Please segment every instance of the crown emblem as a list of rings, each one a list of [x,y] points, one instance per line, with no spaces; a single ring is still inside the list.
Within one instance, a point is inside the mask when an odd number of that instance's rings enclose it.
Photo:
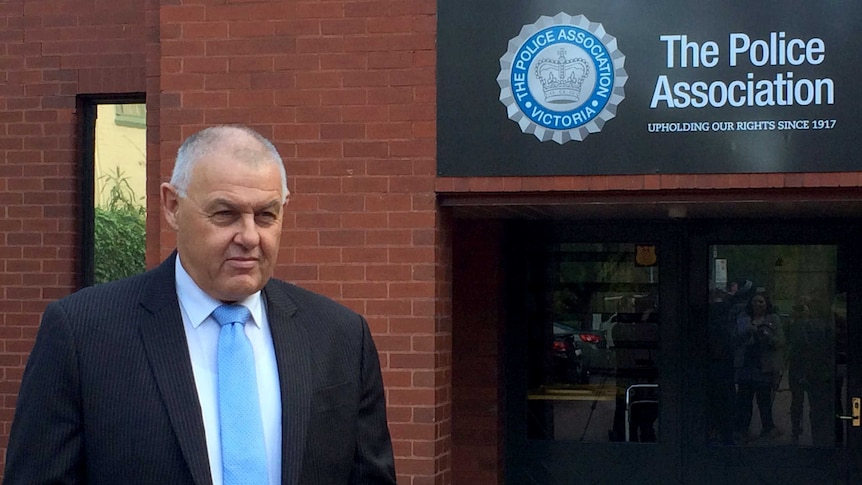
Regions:
[[[582,58],[566,59],[566,49],[560,49],[558,59],[544,58],[537,60],[535,69],[536,75],[541,82],[545,98],[548,103],[568,103],[580,101],[580,94],[583,83],[589,73],[589,64]]]

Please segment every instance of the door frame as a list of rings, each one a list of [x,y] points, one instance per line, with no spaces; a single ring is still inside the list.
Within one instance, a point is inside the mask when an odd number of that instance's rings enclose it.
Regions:
[[[676,325],[659,325],[659,381],[662,386],[659,413],[661,421],[660,437],[657,443],[581,442],[531,440],[527,436],[526,324],[527,316],[517,299],[529,289],[530,282],[523,278],[527,258],[537,252],[530,248],[548,241],[563,238],[568,242],[636,243],[657,245],[659,266],[660,322],[678,321],[682,311],[682,297],[678,283],[680,267],[683,263],[684,234],[674,222],[627,221],[620,223],[597,223],[587,224],[575,221],[510,221],[505,228],[503,259],[507,275],[506,300],[510,302],[506,312],[506,340],[503,360],[505,387],[505,483],[557,484],[630,483],[680,483],[681,451],[679,445],[679,422],[663,417],[679,415],[680,392],[678,386],[661,384],[680,381],[679,361],[671,356],[678,352],[670,342],[680,342],[680,327]]]
[[[681,416],[682,478],[684,483],[714,484],[733,483],[737,484],[808,483],[805,473],[821,473],[820,479],[825,483],[860,483],[859,464],[862,460],[862,428],[847,428],[847,442],[845,448],[778,446],[772,447],[708,445],[706,441],[706,372],[684,371],[682,385],[693,394],[683,407]],[[853,245],[862,239],[859,221],[843,219],[810,220],[806,219],[772,221],[759,220],[701,221],[687,225],[688,240],[688,314],[685,319],[683,340],[687,342],[707,342],[706,325],[697,325],[708,318],[709,247],[713,245],[768,245],[829,244],[838,246],[838,284],[847,291],[847,349],[862,348],[862,286],[852,275],[862,267],[862,251],[853,251]],[[862,395],[862,356],[848,352],[847,373],[847,394]],[[708,366],[707,355],[695,346],[683,348],[682,358],[702,370]]]
[[[644,483],[728,483],[729,476],[738,475],[735,484],[764,483],[763,477],[784,476],[780,483],[793,485],[798,467],[821,471],[823,479],[835,483],[862,483],[862,427],[849,431],[846,448],[707,446],[704,417],[706,354],[692,342],[705,342],[706,326],[696,324],[707,316],[708,286],[708,247],[713,244],[834,244],[839,246],[839,271],[845,272],[847,296],[848,349],[862,348],[862,282],[853,277],[862,270],[862,250],[853,251],[853,244],[862,240],[862,222],[848,219],[811,220],[807,219],[755,220],[728,220],[668,221],[612,221],[585,224],[574,221],[511,221],[506,223],[503,262],[507,276],[506,298],[510,303],[507,309],[503,363],[504,369],[505,483],[623,483],[636,477]],[[526,429],[527,387],[524,312],[515,301],[529,287],[519,276],[524,274],[525,257],[531,246],[561,236],[580,242],[657,243],[660,264],[661,325],[660,334],[661,429],[658,443],[578,442],[528,440]],[[848,393],[862,396],[862,353],[855,355],[848,353]],[[712,467],[714,478],[703,474],[704,467]],[[738,473],[745,468],[751,473]]]

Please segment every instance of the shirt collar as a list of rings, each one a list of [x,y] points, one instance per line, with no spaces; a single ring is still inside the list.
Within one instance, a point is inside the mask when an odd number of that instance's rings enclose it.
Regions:
[[[182,265],[178,253],[175,264],[175,275],[178,300],[185,310],[190,322],[194,328],[198,328],[211,315],[212,311],[223,303],[207,294],[197,285]],[[244,306],[249,309],[254,324],[260,328],[262,320],[262,303],[261,292],[259,291],[236,303]]]

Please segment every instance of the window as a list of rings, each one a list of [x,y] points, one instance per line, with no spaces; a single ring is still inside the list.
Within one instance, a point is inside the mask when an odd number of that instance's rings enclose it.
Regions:
[[[543,295],[534,303],[538,311],[528,324],[528,434],[531,439],[604,442],[608,441],[655,442],[658,438],[659,273],[656,245],[631,243],[560,243],[547,247],[546,265],[537,282]]]
[[[79,112],[82,116],[81,145],[83,220],[81,270],[83,287],[122,278],[144,271],[145,267],[146,230],[146,139],[145,106],[142,94],[108,98],[79,97]]]
[[[115,116],[114,121],[116,125],[137,128],[146,128],[146,109],[145,104],[117,104],[115,107]]]
[[[709,370],[707,442],[714,445],[760,446],[792,445],[797,446],[834,447],[844,441],[843,423],[837,426],[835,416],[843,414],[841,404],[846,393],[847,311],[846,295],[838,286],[838,247],[833,245],[715,245],[710,247]]]

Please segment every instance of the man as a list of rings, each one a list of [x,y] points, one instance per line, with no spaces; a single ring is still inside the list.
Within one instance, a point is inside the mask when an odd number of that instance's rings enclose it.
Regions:
[[[159,484],[230,485],[235,476],[254,470],[258,475],[245,483],[323,485],[396,483],[379,361],[365,319],[337,303],[271,277],[275,266],[288,192],[283,164],[273,145],[251,128],[219,125],[190,136],[179,150],[171,181],[161,186],[162,213],[177,235],[177,249],[160,267],[128,279],[86,289],[48,305],[24,375],[8,447],[4,484]],[[226,328],[246,352],[251,368],[236,386],[251,384],[258,392],[241,392],[219,383],[224,375],[241,367],[221,352]],[[225,322],[218,315],[222,306],[243,315]],[[255,442],[254,448],[234,444],[235,439]],[[230,394],[233,405],[219,405]]]

